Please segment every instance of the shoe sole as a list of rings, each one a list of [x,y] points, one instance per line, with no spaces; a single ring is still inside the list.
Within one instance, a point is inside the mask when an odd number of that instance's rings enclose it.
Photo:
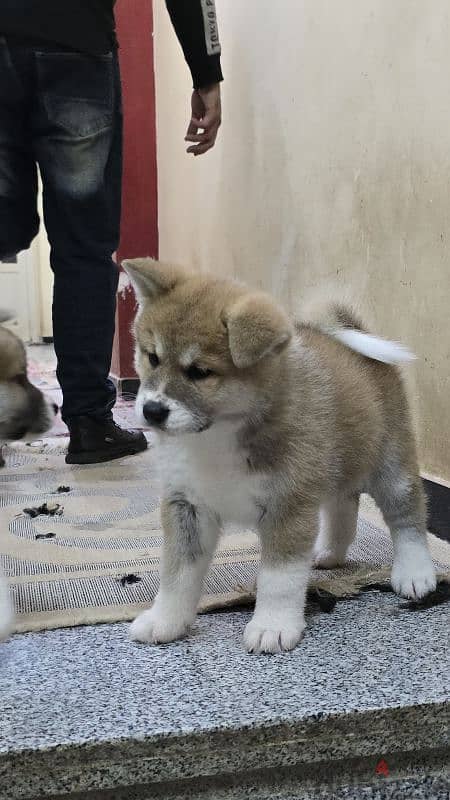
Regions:
[[[68,453],[65,459],[65,463],[69,464],[82,465],[100,463],[104,463],[110,461],[115,460],[129,456],[136,455],[141,452],[144,452],[149,447],[146,440],[145,444],[137,445],[132,448],[128,447],[121,450],[117,450],[109,452],[104,450],[98,451],[89,451],[81,453]]]

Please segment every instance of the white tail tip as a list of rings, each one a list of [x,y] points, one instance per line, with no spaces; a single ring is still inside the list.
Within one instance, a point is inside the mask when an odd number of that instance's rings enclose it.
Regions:
[[[333,331],[331,335],[336,339],[351,349],[369,358],[388,364],[394,365],[412,361],[416,359],[415,354],[399,343],[386,340],[358,330],[348,328]]]

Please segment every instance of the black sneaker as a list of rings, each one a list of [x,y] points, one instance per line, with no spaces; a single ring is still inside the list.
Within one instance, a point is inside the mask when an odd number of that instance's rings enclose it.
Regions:
[[[81,416],[69,424],[70,440],[68,451],[65,459],[67,464],[88,464],[99,463],[139,453],[147,449],[147,440],[142,432],[122,429],[111,420],[99,420],[86,416]]]

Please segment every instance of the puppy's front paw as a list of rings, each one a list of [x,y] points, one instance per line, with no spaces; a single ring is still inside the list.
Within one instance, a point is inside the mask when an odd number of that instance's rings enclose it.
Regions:
[[[131,638],[136,641],[154,644],[171,642],[183,637],[187,632],[189,623],[161,611],[154,606],[139,615],[131,625],[130,632]]]
[[[291,650],[298,644],[302,637],[305,627],[305,622],[296,625],[290,624],[270,625],[270,621],[265,625],[252,619],[247,625],[244,632],[244,647],[250,653],[278,653]]]
[[[424,597],[428,594],[436,589],[436,575],[434,566],[429,556],[419,561],[406,561],[394,564],[391,577],[391,581],[392,587],[397,594],[407,599],[418,600]]]

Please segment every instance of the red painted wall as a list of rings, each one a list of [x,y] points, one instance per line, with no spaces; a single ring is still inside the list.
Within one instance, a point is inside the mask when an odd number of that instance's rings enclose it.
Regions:
[[[116,17],[123,90],[124,126],[124,165],[122,203],[121,239],[118,260],[149,255],[154,257],[158,256],[158,230],[155,94],[153,39],[153,17],[152,0],[119,0],[116,5]],[[119,379],[134,377],[133,356],[133,344],[130,328],[135,311],[135,303],[133,291],[127,289],[119,291],[116,318],[116,333],[111,372]]]

